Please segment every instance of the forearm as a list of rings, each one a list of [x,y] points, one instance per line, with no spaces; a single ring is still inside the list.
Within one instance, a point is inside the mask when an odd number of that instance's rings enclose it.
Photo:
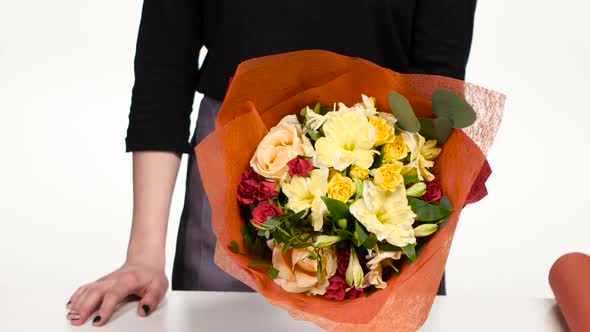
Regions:
[[[172,196],[179,168],[181,158],[179,153],[170,151],[135,151],[133,155],[133,188],[134,200],[132,226],[127,255],[127,262],[139,262],[152,265],[158,268],[165,268],[165,248],[167,227]]]

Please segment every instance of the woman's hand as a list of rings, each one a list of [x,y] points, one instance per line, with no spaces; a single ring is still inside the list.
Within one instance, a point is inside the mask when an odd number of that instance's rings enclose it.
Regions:
[[[168,289],[169,283],[163,268],[151,266],[147,264],[126,262],[117,270],[93,282],[80,287],[73,295],[67,306],[69,310],[67,317],[73,325],[83,325],[94,312],[93,326],[101,326],[107,323],[118,306],[124,299],[131,295],[141,298],[138,305],[138,314],[144,318],[156,309]]]
[[[89,284],[82,286],[75,292],[67,306],[69,310],[67,317],[73,325],[82,325],[96,311],[93,321],[95,326],[101,326],[110,320],[119,303],[131,294],[141,298],[137,309],[140,316],[145,317],[155,310],[168,289],[169,283],[165,273],[165,253],[166,233],[171,200],[180,162],[180,153],[166,151],[135,151],[133,155],[133,183],[134,199],[132,228],[125,263],[117,270]]]

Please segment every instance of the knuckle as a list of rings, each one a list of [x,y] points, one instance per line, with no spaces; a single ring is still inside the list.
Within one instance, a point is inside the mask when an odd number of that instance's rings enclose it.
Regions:
[[[99,288],[95,287],[92,287],[87,290],[87,298],[92,299],[101,296],[102,292]]]
[[[87,285],[83,285],[79,287],[78,288],[75,292],[74,295],[78,295],[82,293],[88,286]]]
[[[138,276],[135,273],[131,272],[122,272],[119,277],[121,282],[127,284],[137,284],[139,280]]]
[[[118,302],[119,295],[115,291],[109,290],[104,295],[103,300],[103,304],[110,305],[116,304],[117,300]]]

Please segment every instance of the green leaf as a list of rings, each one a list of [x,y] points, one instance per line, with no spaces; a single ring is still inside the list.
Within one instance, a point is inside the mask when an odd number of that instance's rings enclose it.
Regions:
[[[361,199],[363,195],[364,186],[364,182],[361,180],[357,178],[354,178],[355,187],[356,187],[355,199],[354,199],[355,201]]]
[[[325,115],[329,112],[333,111],[333,107],[321,107],[319,112],[321,115]]]
[[[452,124],[453,128],[464,128],[469,126],[476,121],[477,116],[471,105],[461,96],[453,92],[453,91],[441,89],[434,92],[432,96],[432,107],[433,113],[443,118],[447,118]]]
[[[237,254],[239,254],[239,247],[236,241],[231,241],[229,245],[228,244],[228,249],[233,252]]]
[[[273,279],[274,279],[278,276],[279,272],[278,270],[273,267],[271,267],[268,271],[269,276]]]
[[[365,288],[364,294],[366,298],[367,297],[368,297],[375,293],[377,290],[377,288],[372,286],[371,287]]]
[[[273,217],[269,218],[261,225],[260,224],[260,229],[265,230],[271,231],[272,233],[277,226],[281,224],[282,220],[278,218],[271,218]]]
[[[323,264],[322,256],[318,255],[317,256],[317,270],[316,272],[318,283],[320,283],[322,282],[322,278]]]
[[[389,93],[389,100],[392,112],[397,119],[400,127],[405,130],[412,133],[417,133],[420,129],[420,123],[417,118],[414,112],[412,107],[407,99],[399,93],[393,91]]]
[[[311,141],[315,142],[316,141],[323,136],[321,134],[320,132],[312,131],[311,130],[307,132],[308,135],[311,140]]]
[[[404,177],[404,184],[406,185],[414,182],[418,180],[418,175],[416,174],[409,174],[405,176]]]
[[[355,224],[355,230],[353,234],[352,242],[358,247],[360,247],[367,240],[368,236],[368,235],[358,221]]]
[[[353,234],[353,233],[347,230],[341,229],[334,229],[335,233],[343,239],[341,240],[345,240],[352,239],[354,235]]]
[[[371,234],[362,244],[365,248],[370,249],[374,248],[378,241],[377,237],[373,234]]]
[[[435,119],[422,118],[418,119],[421,125],[420,134],[428,139],[433,139],[438,141],[436,142],[440,145],[444,144],[447,140],[451,133],[453,128],[450,119],[440,117]]]
[[[330,198],[325,196],[321,198],[324,202],[333,219],[333,220],[348,219],[350,216],[349,206],[341,201]]]
[[[415,219],[418,221],[427,222],[431,222],[446,218],[452,213],[452,210],[445,207],[438,203],[428,203],[419,199],[411,197],[408,197],[408,202],[413,212],[417,215]]]
[[[258,259],[256,259],[251,261],[248,264],[248,266],[259,266],[268,267],[269,269],[273,265],[266,261]]]
[[[409,245],[402,247],[402,249],[405,255],[413,262],[417,261],[416,260],[415,244],[409,244]]]
[[[314,106],[313,111],[318,114],[320,113],[321,105],[318,101]]]
[[[453,207],[451,202],[447,196],[442,196],[441,200],[440,201],[440,205],[450,210],[453,210]]]
[[[380,249],[384,251],[403,251],[401,247],[396,246],[389,243],[384,242],[379,244]]]
[[[380,149],[380,153],[374,156],[374,160],[372,165],[371,165],[370,169],[376,169],[380,167],[382,165],[383,161],[384,154],[382,150],[383,149]]]
[[[307,111],[307,107],[306,109],[305,107],[301,109],[300,112],[301,117],[305,119]]]

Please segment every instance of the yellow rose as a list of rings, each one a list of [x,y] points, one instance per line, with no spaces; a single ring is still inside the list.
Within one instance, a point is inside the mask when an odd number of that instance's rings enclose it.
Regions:
[[[356,186],[351,178],[343,176],[340,174],[335,174],[331,179],[328,184],[328,191],[327,193],[330,198],[344,202],[347,202],[350,198],[356,191]]]
[[[357,178],[361,180],[364,180],[368,178],[369,174],[369,170],[356,166],[358,165],[353,165],[350,170],[350,176],[353,178]]]
[[[401,172],[403,165],[401,162],[394,162],[389,164],[384,164],[375,171],[374,178],[374,183],[382,189],[387,190],[394,190],[405,182]]]
[[[330,180],[333,176],[337,174],[341,174],[341,172],[333,168],[329,168],[328,180]]]
[[[279,271],[278,275],[273,281],[282,287],[285,291],[293,293],[307,293],[311,295],[324,295],[329,284],[329,278],[335,275],[337,268],[336,260],[337,258],[334,247],[320,249],[320,254],[322,257],[323,268],[320,274],[320,281],[318,281],[317,272],[317,260],[310,259],[308,249],[313,250],[313,247],[305,248],[290,248],[285,251],[282,250],[283,246],[282,242],[279,246],[274,246],[274,240],[270,239],[267,243],[273,251],[272,258],[272,266]]]
[[[382,149],[383,157],[383,162],[386,163],[398,160],[404,159],[408,154],[408,148],[402,135],[395,135],[393,142],[385,144]]]
[[[288,172],[288,167],[287,163],[298,156],[304,154],[303,144],[300,137],[302,134],[302,128],[295,115],[289,115],[284,118],[274,127],[268,133],[259,144],[253,157],[250,162],[250,166],[259,174],[265,178],[279,180]]]
[[[385,119],[381,117],[377,116],[373,116],[369,119],[369,123],[375,128],[376,134],[376,139],[375,146],[379,146],[384,144],[393,142],[395,138],[395,129],[391,123]]]

